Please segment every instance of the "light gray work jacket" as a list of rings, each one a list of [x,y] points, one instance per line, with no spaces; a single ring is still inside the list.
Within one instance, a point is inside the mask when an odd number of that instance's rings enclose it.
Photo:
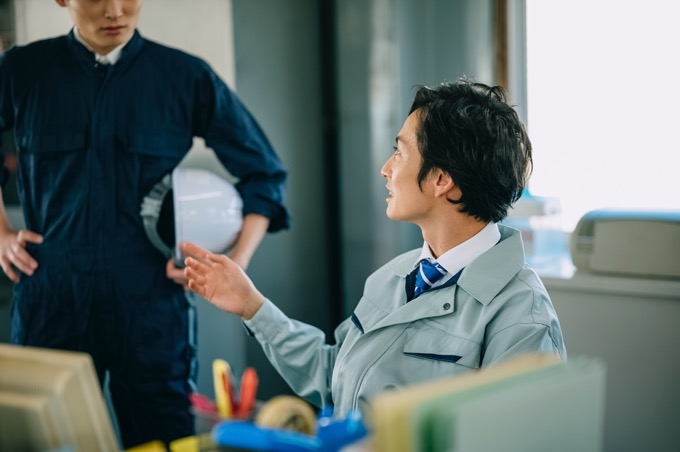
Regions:
[[[334,405],[334,416],[343,416],[351,409],[364,410],[371,397],[379,392],[431,379],[462,374],[496,363],[509,357],[529,352],[557,353],[566,359],[566,351],[558,318],[545,288],[537,275],[524,261],[524,253],[519,231],[500,225],[501,241],[466,267],[455,285],[432,290],[407,303],[405,281],[421,251],[417,249],[398,256],[371,275],[366,281],[363,295],[352,316],[339,325],[335,331],[336,345],[326,345],[324,333],[315,327],[290,319],[268,299],[252,319],[243,322],[261,344],[269,360],[295,392],[317,406]]]

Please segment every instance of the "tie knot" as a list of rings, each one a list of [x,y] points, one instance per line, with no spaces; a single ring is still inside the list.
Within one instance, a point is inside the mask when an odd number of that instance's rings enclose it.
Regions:
[[[414,297],[416,297],[422,293],[430,289],[433,285],[447,274],[447,272],[439,263],[435,262],[433,263],[425,259],[420,262],[419,270],[416,276],[416,280],[414,293]]]

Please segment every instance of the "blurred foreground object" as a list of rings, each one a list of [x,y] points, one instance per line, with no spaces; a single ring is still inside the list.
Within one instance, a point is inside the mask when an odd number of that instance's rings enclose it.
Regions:
[[[281,395],[273,398],[266,402],[258,412],[255,417],[255,423],[259,426],[293,431],[313,436],[316,432],[316,417],[314,412],[309,404],[300,398],[292,396]]]
[[[281,395],[271,399],[264,404],[257,414],[254,423],[237,420],[220,422],[212,431],[212,438],[215,445],[246,450],[279,451],[314,451],[335,452],[365,439],[368,432],[358,411],[352,411],[344,418],[338,419],[331,417],[332,410],[323,410],[317,419],[311,407],[307,402],[295,396]]]
[[[603,442],[605,384],[605,366],[600,360],[574,357],[568,362],[562,362],[557,355],[523,355],[477,372],[456,377],[441,379],[380,394],[371,401],[371,418],[376,452],[391,452],[501,450],[508,452],[533,450],[568,451],[601,451]]]

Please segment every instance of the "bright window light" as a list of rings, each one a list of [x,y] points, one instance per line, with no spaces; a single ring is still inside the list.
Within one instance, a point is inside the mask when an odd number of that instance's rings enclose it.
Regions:
[[[527,122],[534,150],[534,172],[528,188],[533,196],[558,197],[562,208],[562,226],[565,231],[572,231],[580,217],[588,211],[601,208],[658,209],[680,209],[680,25],[680,2],[672,0],[565,0],[561,1],[527,0]]]

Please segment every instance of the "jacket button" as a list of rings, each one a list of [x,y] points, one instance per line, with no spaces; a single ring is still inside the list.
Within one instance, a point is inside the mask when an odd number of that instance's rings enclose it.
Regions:
[[[443,305],[443,309],[445,310],[449,310],[451,306],[450,303],[446,303]]]

